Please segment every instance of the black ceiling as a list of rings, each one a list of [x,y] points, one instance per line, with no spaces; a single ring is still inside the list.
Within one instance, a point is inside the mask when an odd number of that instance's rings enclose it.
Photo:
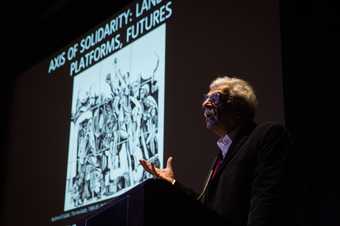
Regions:
[[[6,54],[9,60],[5,65],[9,70],[5,70],[15,76],[28,69],[33,65],[53,53],[81,35],[82,34],[109,17],[116,12],[129,3],[132,0],[116,0],[108,2],[104,1],[99,4],[95,4],[91,2],[76,0],[61,0],[41,1],[17,2],[10,3],[5,9],[9,12],[2,21],[6,21],[5,28],[6,32],[4,32],[7,45],[5,45]]]

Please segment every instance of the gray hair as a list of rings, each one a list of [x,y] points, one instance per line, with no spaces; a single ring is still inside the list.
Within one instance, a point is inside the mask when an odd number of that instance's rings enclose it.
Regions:
[[[210,85],[210,91],[208,92],[218,91],[227,97],[227,102],[237,114],[244,118],[252,119],[254,118],[257,105],[257,101],[256,96],[253,89],[249,83],[241,79],[237,78],[233,78],[226,76],[222,77],[219,77],[213,81]]]

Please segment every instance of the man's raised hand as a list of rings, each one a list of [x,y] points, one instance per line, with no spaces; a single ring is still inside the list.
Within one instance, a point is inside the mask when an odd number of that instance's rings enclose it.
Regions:
[[[173,157],[169,157],[167,161],[166,167],[163,169],[162,169],[155,167],[155,165],[143,159],[139,161],[145,170],[156,177],[167,181],[173,184],[174,184],[175,180],[174,172],[173,169],[172,165]]]

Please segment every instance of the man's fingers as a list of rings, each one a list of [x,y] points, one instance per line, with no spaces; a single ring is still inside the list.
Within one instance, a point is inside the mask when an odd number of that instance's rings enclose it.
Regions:
[[[173,157],[169,157],[167,161],[166,169],[167,168],[171,168],[172,170],[172,167]]]
[[[152,169],[153,173],[156,177],[159,177],[159,172],[158,174],[157,170],[153,164],[151,164]]]
[[[145,162],[145,160],[141,160],[139,161],[143,168],[147,171],[148,171],[147,166]]]
[[[151,174],[157,177],[159,177],[159,175],[157,171],[157,170],[154,165],[149,162],[145,160],[140,160],[140,162],[144,169]]]
[[[144,169],[148,172],[152,174],[153,174],[151,166],[152,165],[145,160],[140,160],[140,162]]]

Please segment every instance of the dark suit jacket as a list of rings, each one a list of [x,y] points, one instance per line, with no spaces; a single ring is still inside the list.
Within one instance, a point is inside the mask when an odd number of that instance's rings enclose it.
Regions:
[[[287,175],[288,159],[290,147],[290,140],[287,132],[283,126],[279,124],[270,122],[257,125],[251,122],[244,125],[236,135],[229,150],[215,176],[209,180],[207,187],[200,199],[202,203],[212,210],[218,213],[228,223],[225,225],[240,226],[242,225],[255,226],[295,225],[291,220],[291,215],[289,207],[289,197]]]

